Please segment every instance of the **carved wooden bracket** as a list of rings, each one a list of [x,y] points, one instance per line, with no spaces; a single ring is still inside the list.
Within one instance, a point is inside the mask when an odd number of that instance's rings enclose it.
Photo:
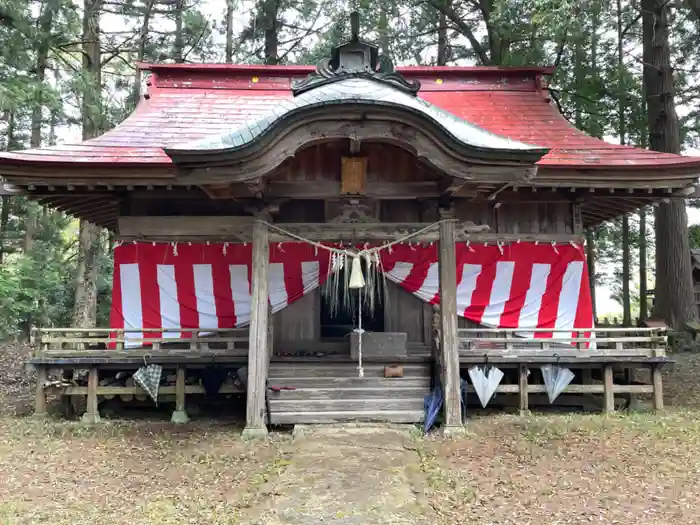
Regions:
[[[262,177],[257,177],[257,178],[250,180],[245,183],[247,187],[251,193],[255,198],[262,199],[264,195],[267,184],[266,185],[266,180]]]
[[[439,204],[438,212],[441,219],[451,219],[455,218],[455,212],[454,203],[450,200],[445,200]]]
[[[352,199],[343,205],[341,211],[336,217],[332,218],[329,222],[335,224],[370,223],[377,222],[378,218],[376,212],[376,208],[360,201],[356,199]]]
[[[255,218],[267,221],[269,221],[272,219],[272,215],[279,212],[279,203],[264,203],[260,202],[260,203],[249,204],[244,208],[247,212],[252,214]]]

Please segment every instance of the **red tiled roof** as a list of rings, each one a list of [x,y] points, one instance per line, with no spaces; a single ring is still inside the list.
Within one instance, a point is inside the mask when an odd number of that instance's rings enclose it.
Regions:
[[[304,77],[314,69],[307,66],[247,66],[205,64],[201,65],[142,65],[152,71],[149,99],[143,100],[132,115],[114,129],[97,138],[85,142],[0,155],[0,164],[88,163],[102,166],[112,164],[144,164],[152,166],[166,166],[172,163],[162,148],[225,132],[248,120],[265,114],[281,100],[292,96],[290,88],[292,80]],[[415,67],[398,69],[407,77],[420,80],[422,84],[419,97],[491,132],[526,143],[551,148],[550,152],[539,162],[539,166],[581,169],[614,168],[636,170],[661,166],[680,168],[700,169],[700,158],[674,155],[612,144],[589,136],[573,127],[551,103],[541,87],[540,78],[552,72],[547,68],[492,68]]]

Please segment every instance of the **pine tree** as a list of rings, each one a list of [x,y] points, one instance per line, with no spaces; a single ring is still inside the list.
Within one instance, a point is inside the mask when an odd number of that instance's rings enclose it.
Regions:
[[[674,98],[674,87],[669,40],[669,5],[665,0],[642,0],[644,80],[647,104],[650,148],[657,151],[680,154],[680,133]],[[684,201],[680,199],[670,199],[659,204],[655,214],[656,244],[656,266],[657,270],[655,292],[656,315],[662,317],[674,329],[683,329],[686,322],[697,319],[698,315],[694,303],[687,224],[688,220]]]
[[[93,138],[101,133],[103,115],[102,111],[101,78],[102,69],[99,25],[102,0],[84,0],[82,71],[85,81],[82,108],[83,140]],[[77,327],[95,327],[97,308],[97,281],[99,269],[100,235],[100,227],[81,219],[79,231],[79,262],[76,281],[73,317],[73,325]]]

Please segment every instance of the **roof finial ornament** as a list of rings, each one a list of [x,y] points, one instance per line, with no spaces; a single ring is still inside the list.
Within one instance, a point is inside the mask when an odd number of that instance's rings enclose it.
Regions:
[[[393,63],[389,57],[379,55],[377,46],[368,42],[361,40],[359,36],[360,21],[358,12],[354,11],[350,14],[351,32],[351,39],[345,43],[332,49],[330,58],[323,59],[317,66],[316,71],[303,80],[293,81],[292,86],[292,93],[296,96],[317,87],[350,78],[361,78],[383,82],[415,96],[421,86],[418,81],[407,81],[401,74],[396,71]]]

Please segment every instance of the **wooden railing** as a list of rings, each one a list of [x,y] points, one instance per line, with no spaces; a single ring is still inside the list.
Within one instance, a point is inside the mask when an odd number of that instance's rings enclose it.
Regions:
[[[474,328],[474,329],[458,329],[458,338],[460,355],[470,355],[484,353],[489,355],[528,354],[536,355],[546,353],[570,356],[575,355],[648,355],[652,357],[665,355],[667,344],[666,328],[597,328],[580,331],[549,329],[506,330],[502,329]],[[535,337],[538,333],[552,335],[547,337]]]
[[[152,329],[68,328],[34,328],[31,332],[31,341],[34,348],[36,357],[77,353],[85,354],[91,352],[112,351],[117,353],[146,351],[151,352],[165,351],[170,352],[220,352],[228,355],[247,354],[248,344],[248,328],[228,329],[169,329],[161,331]]]

